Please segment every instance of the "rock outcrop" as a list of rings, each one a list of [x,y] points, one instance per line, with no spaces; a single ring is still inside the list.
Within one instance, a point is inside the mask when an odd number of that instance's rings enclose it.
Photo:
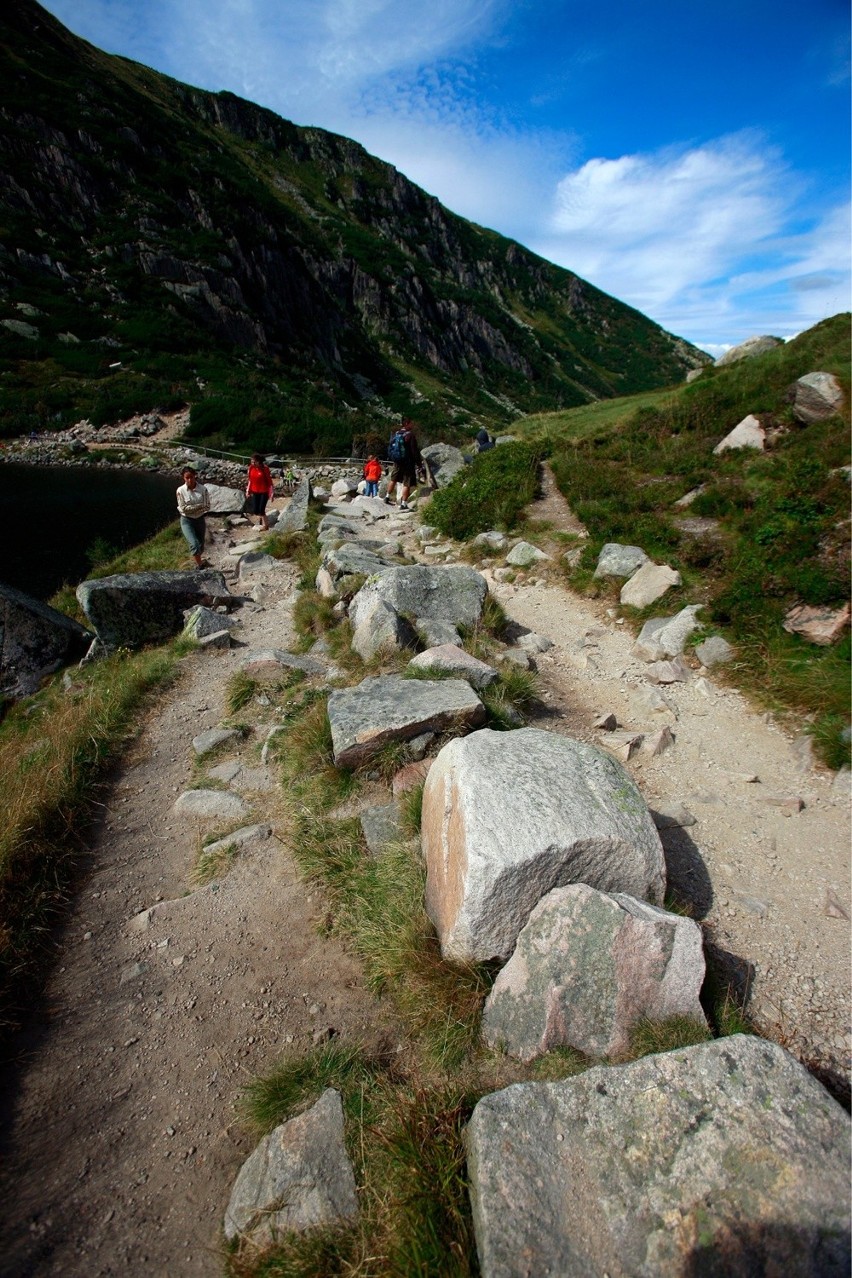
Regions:
[[[521,1274],[584,1278],[596,1274],[669,1278],[675,1274],[790,1274],[845,1278],[849,1269],[849,1119],[821,1085],[781,1047],[755,1038],[739,1036],[649,1057],[624,1067],[596,1068],[565,1082],[520,1084],[484,1097],[476,1106],[466,1132],[474,1226],[482,1278],[517,1278]]]
[[[182,631],[185,611],[197,605],[213,606],[233,600],[222,574],[213,570],[200,570],[191,572],[164,571],[117,575],[84,581],[77,587],[76,596],[104,649],[112,650],[122,647],[134,649],[149,643],[163,642]]]
[[[337,767],[360,767],[391,741],[407,741],[428,732],[467,732],[483,723],[486,716],[485,708],[468,683],[456,678],[432,682],[390,675],[365,679],[358,686],[334,690],[329,697],[328,713],[332,736],[334,760]]]
[[[30,695],[38,689],[42,679],[83,656],[93,638],[92,634],[74,620],[43,603],[13,588],[0,583],[0,693],[14,699]]]
[[[661,903],[665,886],[665,868],[662,847],[646,806],[634,783],[613,758],[591,746],[538,729],[522,728],[505,734],[487,730],[451,742],[438,753],[423,790],[421,837],[427,869],[426,904],[446,958],[467,963],[508,958],[535,905],[554,887],[579,882]]]

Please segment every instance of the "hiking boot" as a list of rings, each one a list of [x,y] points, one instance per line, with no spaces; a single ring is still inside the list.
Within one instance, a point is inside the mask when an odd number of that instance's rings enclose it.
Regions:
[[[405,511],[409,511],[412,509],[407,502],[400,502],[398,509]]]

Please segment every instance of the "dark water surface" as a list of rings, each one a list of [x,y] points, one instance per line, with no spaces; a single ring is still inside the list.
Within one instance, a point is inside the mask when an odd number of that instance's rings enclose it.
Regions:
[[[47,599],[65,582],[76,584],[89,574],[90,562],[86,553],[99,538],[119,551],[143,541],[177,517],[175,494],[179,479],[140,472],[79,467],[53,467],[0,464],[0,581],[40,599]]]

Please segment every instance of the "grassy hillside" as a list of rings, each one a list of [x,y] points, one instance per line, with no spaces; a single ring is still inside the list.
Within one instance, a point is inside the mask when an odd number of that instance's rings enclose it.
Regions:
[[[847,313],[823,322],[786,345],[755,358],[705,371],[692,385],[588,405],[563,412],[527,417],[512,430],[538,454],[548,454],[559,487],[591,535],[572,582],[577,588],[617,596],[620,584],[595,582],[591,577],[601,546],[608,541],[633,544],[682,572],[683,585],[647,610],[647,615],[669,615],[688,602],[704,602],[703,621],[735,644],[738,660],[731,676],[775,706],[805,713],[822,757],[836,768],[849,760],[850,633],[831,648],[819,648],[782,630],[783,617],[795,603],[840,609],[849,598],[850,538],[849,436],[850,318]],[[467,499],[468,475],[441,494],[434,522],[464,537],[483,530],[500,505],[501,474],[488,453],[471,470],[482,468],[490,498],[481,510]],[[847,392],[844,412],[828,421],[806,426],[794,420],[786,394],[792,381],[815,370],[835,373]],[[713,456],[713,448],[748,413],[757,413],[772,435],[765,453],[747,449]],[[700,491],[687,508],[674,504],[695,489]],[[509,479],[508,492],[520,482],[521,472]],[[639,623],[644,615],[626,607]]]

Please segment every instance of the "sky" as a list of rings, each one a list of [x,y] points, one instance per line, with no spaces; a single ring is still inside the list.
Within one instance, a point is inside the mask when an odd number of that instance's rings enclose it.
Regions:
[[[354,138],[458,213],[517,241],[572,271],[715,356],[757,333],[787,338],[850,306],[850,18],[845,0],[498,0],[41,0],[64,25],[107,52],[122,54],[195,86],[237,93],[301,125],[317,126]]]

